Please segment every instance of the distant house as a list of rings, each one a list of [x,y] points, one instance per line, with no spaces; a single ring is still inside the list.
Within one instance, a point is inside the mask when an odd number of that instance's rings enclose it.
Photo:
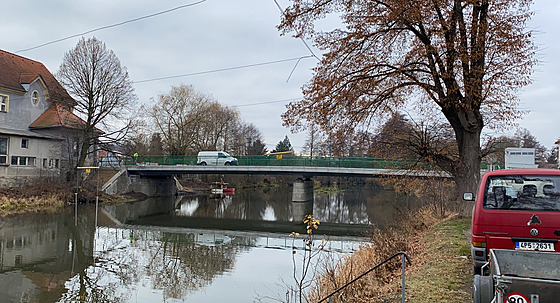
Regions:
[[[558,164],[557,164],[558,166],[556,167],[560,168],[560,140],[559,138],[556,142],[555,140],[555,144],[559,145],[558,146],[558,162],[557,160]]]
[[[75,165],[85,122],[71,111],[77,103],[60,84],[42,63],[0,50],[0,186],[8,186],[20,184],[38,177],[61,177],[61,172],[70,171]]]

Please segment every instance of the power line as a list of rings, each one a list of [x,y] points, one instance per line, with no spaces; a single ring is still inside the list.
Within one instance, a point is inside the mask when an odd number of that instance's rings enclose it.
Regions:
[[[303,59],[314,57],[312,54],[305,56],[294,58],[278,60],[259,63],[244,65],[232,67],[218,69],[198,72],[189,73],[185,74],[155,78],[136,81],[134,81],[135,84],[149,82],[178,78],[191,76],[207,74],[234,70],[254,67],[274,64],[287,62],[292,61],[299,61]]]
[[[267,101],[263,102],[244,104],[231,106],[234,107],[240,107],[251,106],[269,104],[278,103],[282,103],[290,101],[295,101],[303,99],[301,98],[295,98],[291,99],[288,99],[272,101]]]
[[[15,53],[25,52],[31,50],[43,47],[52,44],[56,43],[77,37],[86,35],[87,34],[106,29],[111,28],[138,21],[149,18],[168,13],[173,11],[192,6],[197,5],[206,1],[207,0],[202,0],[197,2],[183,5],[170,9],[148,15],[109,25],[93,29],[82,33],[76,34],[55,40],[45,43],[29,48],[16,51]]]
[[[314,57],[319,60],[319,59],[314,53],[311,48],[308,44],[303,38],[303,37],[298,38],[300,39],[308,50],[312,55]],[[277,7],[280,11],[283,16],[284,14],[284,10],[280,5],[277,0],[273,0],[275,3]],[[295,67],[294,68],[295,70]]]

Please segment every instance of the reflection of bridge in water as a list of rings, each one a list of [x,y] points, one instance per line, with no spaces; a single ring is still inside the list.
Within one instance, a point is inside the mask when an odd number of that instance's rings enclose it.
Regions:
[[[103,206],[100,216],[100,225],[125,227],[133,229],[151,228],[155,226],[159,228],[173,231],[195,229],[216,230],[234,232],[238,234],[258,234],[262,236],[272,233],[280,233],[288,235],[292,232],[298,232],[305,235],[306,229],[300,220],[292,221],[284,221],[280,220],[272,221],[253,219],[220,218],[216,219],[201,217],[182,216],[176,213],[178,205],[181,201],[181,197],[162,197],[158,198],[151,198],[131,204],[126,204]],[[371,225],[367,224],[321,222],[319,235],[326,235],[330,237],[345,236],[364,236],[371,230]],[[312,204],[306,203],[305,207],[312,208]]]

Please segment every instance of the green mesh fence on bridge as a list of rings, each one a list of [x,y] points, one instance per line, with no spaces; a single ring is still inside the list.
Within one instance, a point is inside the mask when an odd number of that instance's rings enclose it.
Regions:
[[[197,165],[197,156],[168,156],[158,155],[156,156],[139,156],[135,159],[136,158],[127,158],[125,161],[125,165],[136,165],[134,164],[141,165]]]
[[[318,157],[296,156],[285,156],[279,159],[274,156],[236,156],[239,162],[238,165],[251,166],[295,166],[318,167],[333,167],[356,168],[400,169],[420,169],[432,170],[436,167],[420,160],[404,159],[392,159],[370,158],[348,157]],[[131,158],[124,161],[126,165],[197,165],[197,156],[140,156],[135,159]]]

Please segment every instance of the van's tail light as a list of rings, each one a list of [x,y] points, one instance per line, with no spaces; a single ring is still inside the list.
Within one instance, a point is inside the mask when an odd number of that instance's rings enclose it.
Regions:
[[[480,236],[472,235],[472,244],[474,247],[485,248],[486,246],[486,237],[484,236]]]

